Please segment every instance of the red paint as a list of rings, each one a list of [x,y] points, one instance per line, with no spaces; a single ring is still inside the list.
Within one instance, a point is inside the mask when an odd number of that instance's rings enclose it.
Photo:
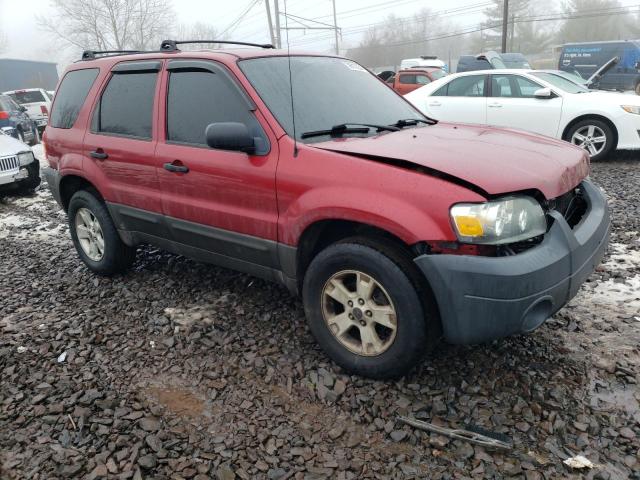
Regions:
[[[441,69],[434,67],[422,67],[420,68],[413,68],[399,71],[394,77],[394,81],[392,87],[395,91],[402,95],[404,95],[423,86],[428,83],[401,83],[402,77],[424,76],[428,78],[430,82],[438,79],[431,74],[436,71],[441,71]]]
[[[486,197],[462,185],[437,176],[345,154],[361,154],[400,160],[459,178],[492,195],[527,190],[538,190],[549,199],[558,196],[578,184],[588,173],[588,162],[583,152],[564,143],[536,136],[490,128],[443,124],[413,128],[364,139],[353,138],[298,146],[298,156],[293,156],[293,143],[254,91],[236,64],[239,59],[257,56],[284,55],[280,50],[228,50],[211,52],[128,55],[74,63],[68,70],[97,67],[101,70],[72,129],[47,128],[45,132],[47,159],[63,176],[78,175],[91,182],[106,200],[203,224],[295,245],[306,228],[320,220],[343,219],[372,225],[388,231],[410,244],[421,241],[450,242],[456,239],[450,223],[449,208],[458,202],[482,202]],[[271,146],[269,155],[261,156],[167,143],[165,136],[166,91],[167,85],[166,59],[206,58],[223,64],[257,105],[256,116],[267,135]],[[152,140],[148,141],[91,133],[89,127],[92,111],[110,76],[110,69],[120,61],[159,59],[164,62],[157,84]],[[189,167],[188,174],[169,172],[162,166],[174,161]],[[110,156],[104,160],[93,159],[89,152],[101,149]]]

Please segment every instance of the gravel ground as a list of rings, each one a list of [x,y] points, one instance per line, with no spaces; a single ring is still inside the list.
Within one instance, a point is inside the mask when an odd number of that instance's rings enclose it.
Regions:
[[[65,217],[45,188],[30,197],[8,197],[0,201],[0,479],[111,478],[205,479],[392,478],[640,478],[640,234],[640,157],[628,153],[606,163],[594,164],[592,177],[608,192],[614,217],[611,253],[574,300],[533,334],[473,347],[441,346],[410,376],[395,382],[377,382],[345,375],[319,351],[306,326],[300,302],[282,288],[242,274],[201,264],[148,247],[140,250],[133,272],[113,279],[95,277],[81,264],[71,244]],[[515,448],[504,454],[403,426],[395,420],[401,413],[449,427],[479,426],[512,438]],[[562,461],[579,453],[596,467],[575,471]]]

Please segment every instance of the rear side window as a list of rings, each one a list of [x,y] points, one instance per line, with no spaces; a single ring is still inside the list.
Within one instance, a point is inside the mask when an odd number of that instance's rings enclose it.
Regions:
[[[237,122],[245,124],[254,137],[264,137],[260,126],[236,87],[223,75],[206,70],[190,70],[177,70],[170,72],[167,103],[167,141],[206,146],[205,130],[209,124],[219,122]],[[258,144],[257,154],[265,153]]]
[[[474,75],[470,76],[465,76],[457,78],[448,83],[448,87],[447,96],[470,97],[480,97],[484,96],[485,75]]]
[[[93,129],[96,133],[102,133],[127,136],[143,139],[150,139],[152,135],[152,117],[156,83],[158,74],[154,71],[152,72],[114,73],[102,95],[97,109],[94,114]]]
[[[51,127],[68,129],[72,127],[76,120],[81,108],[84,103],[90,89],[98,75],[100,69],[84,69],[82,70],[75,70],[67,73],[63,79],[57,91],[56,100],[53,106],[49,123]]]

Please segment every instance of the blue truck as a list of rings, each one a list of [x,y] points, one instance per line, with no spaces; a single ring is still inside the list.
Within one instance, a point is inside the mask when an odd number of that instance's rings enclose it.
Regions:
[[[598,79],[598,88],[606,90],[618,90],[622,91],[633,90],[640,95],[640,40],[629,40],[627,41],[614,41],[579,43],[571,43],[563,45],[560,55],[558,68],[566,72],[577,73],[583,78],[588,79],[601,67],[613,58],[618,58],[618,62]]]

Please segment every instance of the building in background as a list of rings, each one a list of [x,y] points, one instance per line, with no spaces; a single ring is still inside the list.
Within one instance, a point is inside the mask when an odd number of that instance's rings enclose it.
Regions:
[[[0,92],[11,90],[30,88],[41,88],[47,90],[54,90],[58,81],[58,76],[56,63],[25,60],[9,59],[0,59]]]

